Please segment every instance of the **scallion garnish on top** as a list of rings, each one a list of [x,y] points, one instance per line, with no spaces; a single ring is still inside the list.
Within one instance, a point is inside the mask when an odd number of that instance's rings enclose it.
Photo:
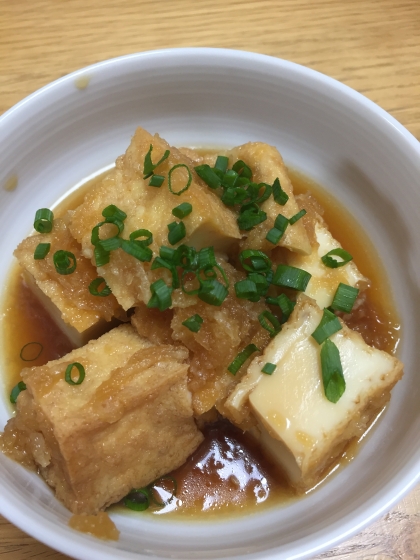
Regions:
[[[346,385],[343,372],[339,351],[336,345],[331,340],[326,339],[321,348],[320,356],[321,360],[322,377],[325,395],[330,402],[335,403],[339,400],[345,391]]]
[[[343,249],[341,248],[337,248],[328,252],[328,253],[321,257],[321,259],[325,266],[332,268],[336,268],[341,267],[345,265],[353,259],[352,255]],[[333,257],[339,257],[339,260]]]
[[[186,230],[185,225],[182,221],[180,222],[173,222],[167,225],[169,231],[168,236],[168,240],[171,245],[174,245],[183,239],[186,235]]]
[[[199,332],[203,323],[203,319],[199,314],[195,314],[184,321],[181,323],[191,331],[195,333]]]
[[[270,333],[270,337],[274,337],[279,333],[281,329],[281,325],[278,319],[269,311],[265,309],[258,317],[259,322],[264,329]]]
[[[39,243],[36,248],[34,252],[34,259],[36,260],[40,260],[44,259],[49,252],[51,247],[51,243]]]
[[[287,193],[282,189],[280,182],[278,178],[276,178],[272,186],[273,195],[274,199],[277,203],[281,205],[285,205],[289,199],[289,197]]]
[[[324,309],[322,318],[319,324],[311,336],[315,339],[318,344],[322,344],[326,339],[336,332],[342,329],[342,326],[339,319],[332,312],[327,309]]]
[[[263,366],[262,370],[261,368],[262,373],[269,375],[272,375],[274,372],[277,366],[275,364],[268,362]]]
[[[350,313],[352,310],[355,302],[359,293],[359,289],[345,284],[344,283],[340,283],[337,289],[330,307],[335,310],[341,311],[345,313]]]
[[[149,182],[149,186],[156,187],[161,187],[164,181],[165,177],[161,175],[152,175]]]
[[[47,233],[51,232],[53,225],[53,217],[54,219],[53,213],[50,209],[42,208],[36,211],[34,222],[34,229],[39,233]]]
[[[228,367],[227,369],[231,374],[236,375],[236,374],[242,366],[250,357],[254,353],[260,351],[257,346],[253,344],[249,344],[240,352],[238,354]]]
[[[175,195],[180,195],[184,192],[190,187],[192,180],[192,176],[191,172],[189,168],[186,164],[181,163],[181,164],[174,165],[169,171],[168,176],[168,183],[170,192]],[[181,169],[184,168],[187,170],[187,180],[185,186],[179,190],[178,191],[174,191],[172,187],[172,175],[176,169]]]
[[[177,217],[177,218],[182,219],[189,215],[192,211],[192,206],[189,202],[184,202],[172,209],[172,214]]]
[[[56,270],[59,274],[63,275],[67,275],[71,274],[76,270],[77,264],[75,255],[72,252],[61,250],[54,252],[53,258],[53,262]]]
[[[307,210],[303,209],[301,210],[289,219],[290,226],[291,225],[292,225],[302,218],[306,213],[306,211]]]
[[[104,278],[100,277],[98,277],[91,282],[88,289],[90,293],[94,296],[104,297],[108,296],[112,293]]]
[[[274,274],[273,280],[273,284],[294,289],[300,291],[304,292],[306,288],[311,277],[311,274],[304,270],[294,267],[282,264],[279,264]]]
[[[164,161],[168,158],[170,154],[170,150],[166,150],[164,154],[160,160],[154,165],[152,161],[151,156],[153,150],[153,146],[151,143],[149,149],[145,157],[143,169],[143,178],[146,179],[153,175],[154,170]]]
[[[83,365],[78,362],[75,362],[68,365],[65,371],[65,380],[68,384],[73,385],[79,385],[84,381],[85,375],[85,370],[83,366]],[[75,381],[72,376],[72,372],[74,368],[77,369],[78,373],[78,377]]]
[[[159,279],[150,285],[152,296],[147,304],[147,307],[152,308],[157,308],[161,311],[164,311],[169,308],[172,304],[172,288],[167,286],[163,279]]]
[[[22,381],[21,381],[16,385],[15,385],[11,391],[10,396],[10,401],[12,404],[16,404],[18,396],[22,391],[26,390],[26,384]]]

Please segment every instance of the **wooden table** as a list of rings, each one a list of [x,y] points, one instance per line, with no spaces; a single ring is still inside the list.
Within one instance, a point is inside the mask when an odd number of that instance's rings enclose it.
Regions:
[[[420,0],[352,0],[236,0],[114,0],[110,2],[95,0],[0,0],[0,114],[27,95],[49,82],[86,65],[109,58],[135,52],[168,47],[205,46],[232,48],[253,51],[287,59],[310,67],[336,78],[367,96],[393,115],[415,136],[420,140]],[[390,513],[360,534],[327,553],[316,557],[352,560],[414,560],[420,558],[420,485]],[[35,541],[0,517],[0,560],[25,560],[35,558],[62,560],[66,557]]]

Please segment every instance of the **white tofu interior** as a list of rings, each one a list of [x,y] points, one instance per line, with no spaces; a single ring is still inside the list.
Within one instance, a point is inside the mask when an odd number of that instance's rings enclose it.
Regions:
[[[359,334],[342,325],[343,329],[330,337],[339,350],[347,390],[336,404],[327,400],[324,393],[320,360],[320,347],[311,335],[321,320],[322,311],[314,301],[302,294],[298,299],[295,309],[284,328],[267,347],[263,355],[254,359],[249,368],[246,376],[231,395],[228,405],[231,409],[236,407],[239,416],[241,407],[248,405],[257,421],[258,428],[254,431],[263,446],[280,464],[296,487],[307,488],[315,484],[323,471],[340,452],[351,438],[360,436],[388,400],[390,390],[402,375],[402,365],[399,360],[383,351],[368,346]],[[267,361],[278,366],[271,376],[260,372]]]
[[[326,267],[320,258],[333,249],[342,248],[341,244],[333,237],[323,221],[319,220],[314,225],[316,241],[313,245],[311,255],[300,255],[296,253],[290,253],[288,256],[288,264],[309,272],[312,276],[305,291],[306,295],[314,299],[318,304],[322,308],[330,306],[339,284],[343,283],[356,288],[361,289],[367,287],[369,282],[367,278],[362,275],[353,260],[341,267],[335,268],[330,268]]]

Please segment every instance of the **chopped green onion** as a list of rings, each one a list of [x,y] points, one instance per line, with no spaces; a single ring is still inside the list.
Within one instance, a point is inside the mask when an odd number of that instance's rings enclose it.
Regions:
[[[267,214],[263,211],[259,209],[258,204],[245,209],[238,217],[237,221],[239,229],[246,231],[250,230],[257,225],[263,222],[267,219]]]
[[[279,214],[275,221],[274,227],[269,230],[266,236],[266,239],[275,245],[279,242],[281,238],[284,234],[288,225],[289,225],[289,220],[283,215]]]
[[[204,164],[194,168],[198,176],[212,189],[216,189],[221,186],[221,180],[212,168],[208,164]]]
[[[90,293],[94,296],[104,297],[108,296],[112,293],[104,278],[102,277],[98,277],[90,283],[89,288],[88,288]],[[100,286],[103,286],[101,290],[99,290]]]
[[[230,187],[225,190],[221,198],[222,202],[227,206],[234,206],[237,204],[241,204],[248,198],[248,194],[247,190],[239,186],[234,187]]]
[[[189,202],[184,202],[172,209],[172,214],[177,217],[177,218],[182,219],[189,215],[192,211],[192,206]]]
[[[263,366],[262,370],[261,368],[262,373],[269,375],[272,375],[274,372],[277,366],[275,364],[268,362]]]
[[[257,289],[257,293],[261,296],[261,295],[265,295],[269,287],[270,283],[267,277],[260,273],[253,272],[248,274],[248,280],[253,281],[251,282],[255,283]]]
[[[76,258],[74,254],[70,252],[62,250],[58,250],[60,251],[55,252],[53,258],[53,262],[56,270],[59,274],[64,275],[68,275],[74,272],[76,268],[77,264],[76,262]]]
[[[165,246],[161,246],[159,250],[159,256],[163,259],[169,263],[174,264],[175,264],[175,259],[177,252],[178,251],[170,247]]]
[[[184,192],[190,187],[192,180],[192,176],[191,172],[189,168],[186,164],[177,164],[171,168],[168,174],[168,183],[170,192],[175,195],[180,195]],[[172,188],[172,173],[179,168],[184,168],[186,169],[188,173],[188,177],[186,185],[180,190],[175,192]]]
[[[110,252],[103,249],[100,245],[96,245],[94,249],[94,252],[95,264],[97,267],[101,267],[109,263],[110,259]]]
[[[252,172],[250,168],[244,161],[240,160],[238,160],[232,167],[233,170],[237,172],[239,176],[249,178],[247,179],[252,179]]]
[[[175,289],[179,287],[179,279],[176,267],[174,264],[165,260],[160,257],[156,257],[151,266],[151,271],[160,268],[165,268],[171,271],[172,277],[172,288]]]
[[[221,155],[217,156],[216,162],[214,166],[214,168],[219,170],[224,173],[226,172],[228,166],[229,160],[230,159],[226,156],[219,156]]]
[[[306,271],[305,270],[290,266],[281,264],[277,268],[273,278],[273,284],[294,289],[303,292],[306,288],[311,277],[311,274]]]
[[[141,243],[134,240],[130,240],[120,239],[120,245],[121,249],[128,254],[134,257],[138,260],[142,262],[150,262],[153,256],[152,250],[149,248],[142,245]]]
[[[181,323],[191,331],[195,333],[199,332],[201,328],[203,321],[202,317],[198,314],[195,314],[184,321]]]
[[[298,221],[300,219],[306,214],[306,210],[304,209],[301,210],[289,219],[290,226],[291,225],[292,225]]]
[[[353,259],[352,255],[343,249],[341,248],[337,248],[330,251],[325,255],[321,259],[325,266],[332,268],[336,268],[341,267],[345,265]],[[338,260],[332,257],[336,256],[343,260]]]
[[[239,256],[241,264],[246,271],[253,272],[265,272],[271,270],[272,263],[268,256],[264,252],[257,250],[249,249],[241,252]],[[250,260],[250,264],[247,263],[248,259]]]
[[[146,179],[153,175],[154,170],[165,160],[169,157],[171,151],[166,150],[164,154],[160,160],[156,164],[152,164],[151,155],[153,149],[153,145],[151,143],[149,149],[145,157],[143,171],[144,179]]]
[[[26,361],[33,361],[37,359],[41,354],[43,350],[43,345],[38,342],[29,342],[23,346],[20,352],[20,356],[21,360]]]
[[[116,238],[120,234],[121,234],[124,228],[124,223],[116,218],[112,217],[107,217],[106,220],[99,223],[92,229],[91,236],[91,241],[92,245],[97,246],[100,242],[105,240],[101,240],[99,235],[100,229],[103,225],[107,224],[111,224],[117,228],[117,233],[109,238],[108,239]]]
[[[237,282],[234,286],[235,288],[236,297],[243,299],[251,299],[253,302],[257,296],[259,300],[258,290],[255,282],[250,281],[249,279],[245,279]]]
[[[180,222],[173,222],[167,225],[169,231],[168,236],[168,240],[171,245],[174,245],[184,238],[186,235],[186,230],[185,225],[182,221]]]
[[[325,308],[323,312],[322,318],[319,324],[311,336],[315,339],[318,344],[322,344],[326,339],[336,332],[342,329],[342,326],[338,318],[334,313]]]
[[[274,199],[277,203],[281,205],[285,205],[289,199],[289,197],[287,193],[282,189],[280,182],[278,178],[276,178],[272,186],[272,190]]]
[[[201,286],[201,281],[199,281],[197,272],[193,270],[184,270],[181,277],[181,288],[183,292],[189,295],[196,295],[200,292]],[[187,275],[193,275],[199,284],[199,288],[194,288],[190,290],[187,290],[185,286],[184,280]]]
[[[161,278],[150,285],[152,296],[147,305],[148,308],[153,308],[157,307],[160,311],[164,311],[169,308],[172,304],[172,288],[168,287],[165,282]]]
[[[211,305],[217,306],[221,305],[228,295],[228,289],[216,279],[210,279],[206,280],[200,280],[200,288],[198,293],[198,297],[203,301]]]
[[[124,505],[128,508],[134,511],[143,511],[149,508],[150,504],[150,491],[148,487],[144,488],[134,489],[124,498]]]
[[[152,175],[151,177],[148,185],[154,187],[161,187],[164,181],[165,177],[162,175]]]
[[[153,241],[153,233],[146,229],[140,229],[132,232],[129,237],[130,241],[135,241],[145,247],[150,245]],[[146,239],[139,239],[140,237],[144,237]]]
[[[223,175],[221,183],[223,187],[227,188],[231,188],[235,187],[236,184],[239,177],[239,175],[233,170],[229,170]]]
[[[335,403],[340,399],[344,392],[346,387],[339,351],[336,345],[331,340],[327,339],[323,344],[320,351],[322,374],[325,396],[330,402]]]
[[[256,204],[261,205],[264,201],[268,199],[272,193],[272,187],[269,185],[265,183],[261,183],[259,184],[258,185],[258,197],[253,202],[258,203]],[[259,192],[261,188],[264,188],[264,192],[260,195],[259,196]]]
[[[39,243],[36,248],[34,252],[34,259],[36,260],[40,260],[44,259],[49,252],[51,247],[51,243]]]
[[[115,221],[122,222],[127,218],[127,214],[116,206],[114,205],[110,205],[105,208],[104,208],[102,212],[102,216],[105,217],[107,222],[112,223]]]
[[[21,381],[15,386],[14,386],[10,394],[10,401],[12,404],[16,404],[18,396],[22,391],[26,390],[26,384],[22,381]]]
[[[279,321],[270,311],[266,310],[261,313],[258,317],[259,322],[263,328],[269,331],[270,337],[274,337],[279,333],[281,329],[281,325]]]
[[[337,289],[332,302],[331,307],[332,309],[340,311],[347,313],[350,313],[357,298],[360,289],[342,283],[340,283]]]
[[[85,370],[81,363],[75,362],[68,365],[65,371],[65,380],[68,384],[73,385],[80,385],[83,381],[85,377]],[[77,368],[79,376],[75,382],[72,377],[72,372],[73,368]]]
[[[214,247],[210,246],[211,247],[206,247],[201,249],[198,254],[198,268],[203,268],[209,265],[214,266],[217,264],[214,253]]]
[[[175,257],[174,261],[176,265],[180,266],[186,270],[195,270],[199,262],[199,256],[194,248],[183,244],[176,249],[175,253]]]
[[[111,237],[103,240],[99,240],[96,245],[96,247],[101,247],[104,251],[109,252],[117,249],[121,247],[122,239],[117,236],[113,237]]]
[[[287,321],[295,306],[296,302],[293,301],[284,294],[281,294],[275,298],[271,297],[266,297],[266,302],[267,304],[279,306],[282,312],[282,317],[281,324]]]
[[[39,233],[47,233],[51,232],[53,225],[53,220],[54,218],[53,213],[50,209],[42,208],[36,211],[34,222],[34,229]]]
[[[242,366],[250,357],[254,352],[259,352],[258,347],[253,344],[249,344],[240,352],[238,354],[228,367],[227,369],[231,374],[236,375],[236,374]]]

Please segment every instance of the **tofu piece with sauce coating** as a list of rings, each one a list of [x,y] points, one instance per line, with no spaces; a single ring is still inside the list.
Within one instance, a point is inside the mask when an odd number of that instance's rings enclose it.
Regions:
[[[369,286],[369,280],[361,274],[353,260],[341,267],[335,268],[328,268],[320,258],[333,249],[342,248],[341,244],[333,237],[321,215],[317,211],[310,195],[301,195],[297,198],[300,206],[308,212],[302,221],[310,232],[310,240],[312,248],[311,254],[303,255],[292,252],[284,252],[286,264],[305,270],[311,274],[311,278],[305,291],[306,295],[314,299],[322,309],[331,305],[336,291],[340,283],[355,287],[362,291]]]
[[[302,294],[298,298],[295,309],[283,329],[266,348],[263,354],[252,361],[246,375],[225,404],[233,420],[240,424],[248,412],[257,420],[257,427],[252,430],[264,449],[285,471],[293,485],[300,490],[305,490],[317,484],[327,468],[343,451],[347,443],[354,438],[359,438],[389,400],[391,389],[403,374],[402,363],[396,358],[383,351],[368,346],[359,334],[349,329],[342,322],[342,329],[329,337],[339,350],[346,386],[345,391],[337,403],[329,402],[324,393],[320,360],[320,347],[311,335],[320,322],[323,312],[313,300]],[[260,371],[267,362],[277,366],[272,375],[266,375]]]
[[[24,279],[28,286],[47,310],[54,321],[76,346],[81,346],[91,338],[99,336],[111,327],[110,323],[114,318],[125,319],[125,313],[112,294],[106,297],[93,296],[89,291],[89,284],[98,277],[96,269],[87,258],[82,255],[81,246],[71,235],[65,218],[54,219],[53,230],[49,233],[31,235],[23,240],[16,249],[14,253],[24,272]],[[73,253],[76,259],[76,268],[73,273],[66,275],[58,274],[53,262],[53,254],[59,250],[63,250]],[[45,259],[34,260],[34,252],[39,243],[51,243],[51,248]]]
[[[178,220],[172,213],[173,208],[184,202],[192,204],[192,212],[182,220],[186,229],[186,236],[173,247],[183,243],[199,249],[212,245],[216,250],[227,251],[234,241],[241,238],[234,213],[224,205],[214,192],[195,174],[193,162],[174,147],[170,146],[157,135],[153,136],[142,129],[138,128],[125,154],[116,160],[116,168],[108,174],[98,186],[86,195],[85,200],[72,214],[71,232],[82,245],[84,255],[93,260],[93,247],[91,243],[91,233],[94,226],[103,221],[102,210],[109,205],[115,205],[127,214],[121,236],[127,240],[130,233],[143,228],[150,230],[153,235],[153,241],[149,247],[157,256],[162,245],[168,246],[168,224]],[[99,269],[99,274],[104,277],[118,301],[126,310],[142,302],[147,303],[151,297],[150,284],[162,276],[161,271],[151,271],[149,262],[141,262],[120,249],[111,252],[110,262]],[[162,187],[149,186],[150,178],[144,179],[143,167],[150,145],[153,145],[152,161],[156,163],[164,156],[166,150],[170,151],[169,156],[156,169],[156,173],[165,177]],[[171,174],[172,191],[181,191],[188,183],[188,168],[191,175],[191,185],[178,196],[169,189],[168,179],[170,170],[175,166],[179,166]]]
[[[257,183],[265,183],[272,185],[275,179],[278,178],[282,188],[289,198],[285,205],[278,204],[272,195],[259,206],[267,215],[267,219],[248,232],[246,238],[242,244],[242,249],[257,249],[265,252],[270,251],[275,247],[272,243],[265,239],[269,230],[274,227],[275,220],[280,213],[289,219],[300,211],[293,193],[293,187],[288,174],[287,169],[279,152],[274,146],[259,142],[250,142],[233,149],[227,153],[231,166],[238,160],[243,160],[251,169],[253,173],[253,181]],[[307,255],[311,253],[311,247],[306,230],[302,222],[298,220],[295,224],[288,226],[278,245],[300,254]]]
[[[154,345],[139,336],[131,325],[122,325],[60,359],[39,367],[27,368],[22,371],[22,378],[28,388],[17,397],[17,415],[8,422],[2,438],[3,450],[14,459],[32,462],[55,492],[58,498],[74,513],[94,514],[121,499],[133,488],[145,486],[157,478],[180,466],[202,441],[203,437],[196,427],[192,414],[191,395],[187,388],[188,352],[183,346]],[[82,364],[86,374],[81,385],[71,385],[65,381],[66,366],[75,362]]]

